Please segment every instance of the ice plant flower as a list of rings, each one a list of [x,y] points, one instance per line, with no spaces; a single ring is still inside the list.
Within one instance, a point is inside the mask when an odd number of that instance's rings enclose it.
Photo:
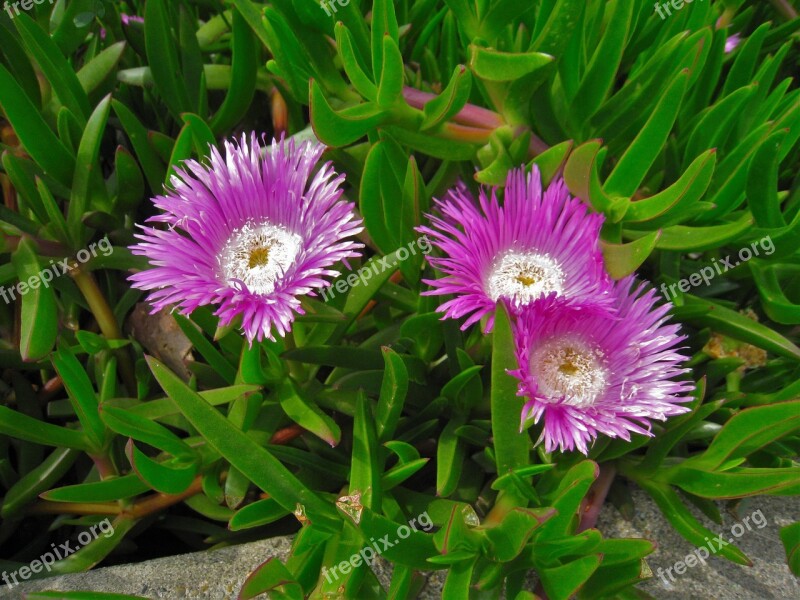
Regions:
[[[188,159],[171,179],[172,189],[154,199],[154,205],[164,213],[149,218],[147,223],[164,224],[168,227],[141,226],[142,232],[135,236],[141,241],[131,248],[134,254],[147,256],[153,268],[130,276],[134,287],[151,291],[149,299],[155,311],[171,305],[185,315],[202,305],[216,304],[221,327],[229,324],[239,315],[247,340],[273,338],[273,326],[281,337],[289,330],[296,313],[303,314],[299,298],[331,284],[324,278],[339,274],[331,268],[336,262],[357,256],[362,244],[346,239],[362,231],[361,221],[355,218],[352,203],[340,200],[343,175],[337,176],[329,162],[311,174],[325,147],[315,142],[274,141],[265,151],[255,134],[225,143],[225,158],[213,147],[208,165]]]
[[[730,53],[741,43],[741,38],[740,34],[733,34],[726,39],[724,51],[726,53]]]
[[[613,290],[614,311],[575,311],[553,295],[525,309],[513,325],[519,369],[509,372],[519,380],[518,395],[527,397],[521,416],[522,429],[530,418],[536,424],[544,417],[543,431],[538,442],[544,441],[546,451],[576,449],[587,455],[589,444],[600,434],[629,441],[631,432],[651,436],[650,422],[689,411],[683,404],[691,399],[688,394],[694,387],[691,381],[673,379],[690,370],[679,366],[687,359],[675,346],[683,340],[677,324],[665,324],[671,304],[656,305],[657,291],[628,277],[616,283]]]
[[[457,319],[467,315],[462,330],[488,315],[485,332],[493,328],[493,311],[497,301],[503,299],[514,311],[554,292],[568,301],[587,306],[610,304],[610,280],[605,271],[599,245],[599,234],[604,216],[590,213],[580,200],[570,196],[562,179],[556,180],[543,192],[539,170],[535,165],[527,177],[522,167],[508,173],[503,206],[498,201],[495,187],[489,196],[482,188],[477,205],[463,183],[450,191],[444,200],[435,200],[442,217],[430,215],[431,227],[419,227],[419,231],[427,235],[444,257],[428,256],[430,264],[445,274],[443,278],[424,281],[435,289],[424,293],[432,295],[454,295],[437,309],[448,318]]]

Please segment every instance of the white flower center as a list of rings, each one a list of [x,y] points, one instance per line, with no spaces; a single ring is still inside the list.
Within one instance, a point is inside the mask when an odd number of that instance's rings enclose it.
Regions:
[[[548,340],[535,349],[531,354],[530,363],[531,372],[537,380],[539,390],[543,395],[556,400],[562,400],[566,404],[580,408],[591,406],[603,392],[606,386],[608,374],[602,360],[603,354],[602,350],[577,339],[560,337]]]
[[[525,305],[543,295],[555,292],[559,295],[563,294],[564,274],[558,262],[546,254],[531,252],[522,253],[509,251],[496,260],[487,280],[488,294],[495,303],[500,297],[505,297],[520,305]]]
[[[274,291],[276,282],[294,262],[301,248],[302,237],[282,227],[267,223],[259,225],[248,223],[233,232],[223,248],[219,258],[219,263],[225,280],[237,279],[242,281],[250,291],[256,294],[269,294]]]

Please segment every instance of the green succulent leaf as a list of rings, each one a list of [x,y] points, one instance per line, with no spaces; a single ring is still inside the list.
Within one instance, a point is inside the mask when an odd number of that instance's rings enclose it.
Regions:
[[[214,448],[257,485],[267,492],[287,510],[294,511],[298,503],[302,505],[312,521],[323,529],[335,530],[339,520],[333,508],[305,486],[266,449],[260,446],[244,433],[236,428],[200,396],[189,388],[157,360],[149,358],[148,363],[157,380],[186,417]]]
[[[54,346],[58,330],[58,311],[54,291],[44,274],[33,243],[29,238],[23,238],[11,258],[20,280],[15,288],[21,299],[20,332],[20,355],[24,361],[37,361],[47,356]],[[48,265],[47,274],[52,278],[53,274]],[[10,295],[13,299],[13,291],[9,291]],[[2,290],[5,298],[6,291]]]

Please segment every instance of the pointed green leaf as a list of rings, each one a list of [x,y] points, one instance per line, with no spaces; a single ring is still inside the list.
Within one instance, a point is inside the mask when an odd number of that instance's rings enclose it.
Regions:
[[[178,119],[181,113],[193,110],[181,68],[177,50],[180,46],[169,15],[169,11],[163,0],[152,0],[145,3],[145,42],[148,61],[156,88],[173,116]]]
[[[31,101],[6,68],[0,63],[0,106],[26,150],[44,170],[46,174],[52,177],[64,186],[70,186],[74,172],[75,158],[53,132],[42,117],[38,108],[33,105]]]
[[[640,267],[653,251],[661,234],[660,231],[655,231],[628,244],[613,244],[601,240],[601,247],[607,272],[614,279],[621,279],[632,274]]]
[[[232,52],[232,62],[231,83],[222,105],[212,118],[210,125],[216,134],[220,135],[238,123],[245,115],[255,96],[258,62],[260,51],[255,34],[248,25],[247,21],[237,9],[233,14],[233,36],[231,44]]]
[[[509,317],[503,304],[499,302],[496,308],[492,344],[492,367],[491,404],[492,432],[498,475],[502,475],[510,471],[529,464],[530,437],[526,431],[520,431],[520,422],[524,400],[517,395],[517,380],[506,371],[516,367],[515,349]]]
[[[311,85],[310,101],[311,119],[315,134],[320,141],[334,147],[346,146],[356,141],[385,121],[388,113],[376,105],[369,103],[359,105],[336,112],[331,107],[318,84],[312,80]]]
[[[33,242],[28,238],[23,238],[12,256],[12,263],[20,280],[16,287],[16,291],[20,296],[21,305],[20,324],[20,355],[24,361],[37,361],[47,356],[54,346],[58,332],[58,310],[54,291],[47,280],[42,277],[43,272]],[[48,266],[46,271],[52,279],[52,268]],[[7,291],[3,290],[4,298]],[[9,292],[13,296],[13,290]]]
[[[468,100],[472,86],[472,78],[470,72],[462,65],[458,65],[455,70],[447,86],[442,93],[426,103],[423,108],[425,117],[420,130],[433,129],[441,123],[448,120],[460,112]]]
[[[377,436],[380,441],[390,440],[394,435],[404,404],[408,388],[408,373],[405,364],[400,356],[390,348],[384,347],[382,351],[385,366],[380,395],[376,409],[375,419]]]
[[[291,380],[285,380],[275,393],[280,404],[287,416],[303,428],[318,436],[332,447],[337,446],[341,439],[341,430],[337,423],[328,415],[316,406],[306,401],[298,392]]]
[[[664,91],[661,99],[642,129],[627,149],[604,184],[604,189],[608,194],[626,197],[632,197],[644,179],[664,145],[674,124],[686,90],[688,71],[682,71]]]
[[[110,110],[111,95],[107,95],[98,105],[90,116],[79,145],[74,176],[73,180],[67,219],[70,229],[77,238],[82,239],[81,235],[74,232],[81,230],[81,225],[84,214],[87,210],[101,210],[105,208],[110,208],[106,205],[105,188],[99,161],[100,147]]]
[[[469,68],[477,76],[485,81],[496,82],[504,82],[513,81],[535,72],[553,62],[554,57],[546,54],[536,52],[520,53],[501,52],[493,49],[483,48],[471,43],[469,47]]]
[[[25,13],[21,13],[13,20],[27,50],[37,62],[47,80],[51,83],[53,91],[61,103],[69,109],[78,119],[81,124],[85,123],[91,111],[88,98],[77,77],[74,70],[50,36],[29,16]]]
[[[340,519],[332,505],[324,501],[301,482],[268,451],[230,423],[227,419],[157,360],[148,356],[147,361],[157,381],[206,441],[252,481],[288,510],[294,511],[298,504],[302,505],[312,523],[327,531],[336,531],[340,525]]]

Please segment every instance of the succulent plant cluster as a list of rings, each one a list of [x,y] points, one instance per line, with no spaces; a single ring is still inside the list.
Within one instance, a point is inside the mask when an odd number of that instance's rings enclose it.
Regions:
[[[293,533],[289,559],[266,558],[239,590],[240,598],[414,598],[431,570],[445,571],[444,598],[640,598],[655,540],[606,538],[594,525],[605,501],[632,513],[631,485],[642,487],[686,540],[699,547],[715,535],[723,501],[734,512],[743,498],[800,495],[800,292],[797,281],[800,228],[800,92],[797,85],[800,18],[792,1],[706,0],[662,16],[650,3],[631,0],[348,0],[71,1],[0,11],[0,239],[3,245],[0,269],[0,567],[13,570],[109,518],[114,528],[49,567],[50,574]],[[380,583],[366,560],[351,560],[385,538],[380,556],[393,566],[388,587]],[[780,530],[790,568],[800,576],[800,523]],[[731,543],[717,554],[743,566],[751,560]],[[431,527],[409,527],[424,514]]]

